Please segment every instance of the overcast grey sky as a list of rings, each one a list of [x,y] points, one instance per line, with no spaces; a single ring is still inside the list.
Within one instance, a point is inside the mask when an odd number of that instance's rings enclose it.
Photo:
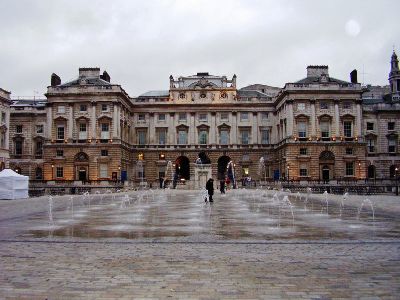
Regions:
[[[112,83],[120,84],[133,97],[150,90],[169,89],[169,76],[191,75],[200,72],[230,76],[237,74],[239,87],[255,83],[283,86],[285,82],[292,82],[305,77],[307,65],[325,64],[329,66],[330,76],[348,81],[350,71],[355,68],[359,70],[359,82],[385,85],[387,81],[393,44],[400,53],[400,24],[399,19],[400,1],[340,1],[295,1],[255,1],[178,0],[152,1],[109,1],[48,0],[36,1],[0,0],[1,25],[0,30],[0,87],[12,92],[12,96],[25,96],[42,95],[50,83],[50,75],[54,72],[65,82],[77,77],[79,67],[99,67],[110,74]]]

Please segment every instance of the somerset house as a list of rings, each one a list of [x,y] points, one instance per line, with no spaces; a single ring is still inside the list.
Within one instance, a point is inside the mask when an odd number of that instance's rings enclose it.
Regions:
[[[237,185],[277,181],[326,183],[345,181],[392,180],[397,177],[400,166],[399,146],[400,116],[400,74],[397,55],[393,52],[389,66],[388,86],[362,86],[357,80],[357,71],[352,71],[348,79],[337,79],[331,76],[328,66],[307,66],[304,77],[295,82],[286,83],[282,88],[259,84],[238,88],[236,75],[214,75],[204,72],[186,76],[171,75],[165,82],[166,89],[150,91],[132,98],[119,84],[113,83],[109,74],[99,68],[80,68],[76,80],[64,82],[54,72],[51,77],[44,99],[27,99],[10,96],[10,92],[0,89],[0,168],[9,167],[21,174],[28,175],[32,183],[38,182],[56,186],[68,186],[124,184],[129,186],[158,185],[160,180],[179,188],[197,188],[205,185],[206,180],[211,177],[218,181],[229,178]]]

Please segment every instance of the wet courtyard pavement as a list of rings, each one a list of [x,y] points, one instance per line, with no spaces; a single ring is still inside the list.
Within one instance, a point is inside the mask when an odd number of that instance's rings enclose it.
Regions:
[[[322,299],[356,298],[375,299],[397,299],[400,292],[400,202],[400,197],[363,197],[349,196],[347,200],[340,196],[324,195],[300,195],[264,190],[242,190],[230,191],[225,195],[216,194],[214,203],[205,203],[201,191],[158,190],[99,195],[67,196],[0,202],[0,299],[163,299],[168,298],[191,299]]]

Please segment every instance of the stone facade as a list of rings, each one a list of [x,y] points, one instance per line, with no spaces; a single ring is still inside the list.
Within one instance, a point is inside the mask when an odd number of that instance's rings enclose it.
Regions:
[[[9,139],[10,117],[10,92],[0,88],[0,171],[4,169],[9,167]]]
[[[32,179],[42,179],[53,184],[75,183],[107,184],[120,180],[135,184],[159,185],[159,178],[193,187],[200,187],[211,174],[216,180],[234,176],[237,182],[250,177],[256,180],[308,180],[319,181],[393,177],[399,165],[398,134],[400,129],[398,100],[400,86],[397,56],[393,54],[389,79],[391,87],[361,87],[353,70],[350,82],[330,77],[328,66],[308,66],[306,78],[285,85],[282,89],[259,84],[237,89],[236,74],[230,79],[205,73],[176,78],[170,76],[168,90],[151,91],[134,98],[129,97],[120,85],[110,83],[110,76],[98,68],[80,68],[78,79],[62,84],[59,76],[52,74],[45,101],[13,101],[10,130],[11,166]],[[37,151],[41,144],[44,151]]]

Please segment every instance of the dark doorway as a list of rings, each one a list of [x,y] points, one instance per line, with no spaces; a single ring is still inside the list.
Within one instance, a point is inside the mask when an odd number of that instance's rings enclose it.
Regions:
[[[203,151],[199,153],[198,156],[199,161],[200,159],[201,164],[211,164],[211,162],[209,158],[205,152]]]
[[[328,183],[330,179],[330,170],[328,166],[323,166],[322,171],[322,178],[324,183]]]
[[[190,166],[189,159],[185,156],[181,156],[177,158],[175,162],[175,173],[178,180],[182,179],[182,178],[186,180],[190,180]]]
[[[224,156],[226,155],[222,156],[218,159],[218,179],[221,180],[225,179],[227,170],[227,166],[230,160],[232,159],[228,156]]]
[[[370,179],[374,179],[376,177],[375,174],[375,166],[371,165],[369,166],[368,167],[368,178]]]
[[[78,180],[85,182],[87,181],[87,172],[85,168],[80,168],[78,172]]]

